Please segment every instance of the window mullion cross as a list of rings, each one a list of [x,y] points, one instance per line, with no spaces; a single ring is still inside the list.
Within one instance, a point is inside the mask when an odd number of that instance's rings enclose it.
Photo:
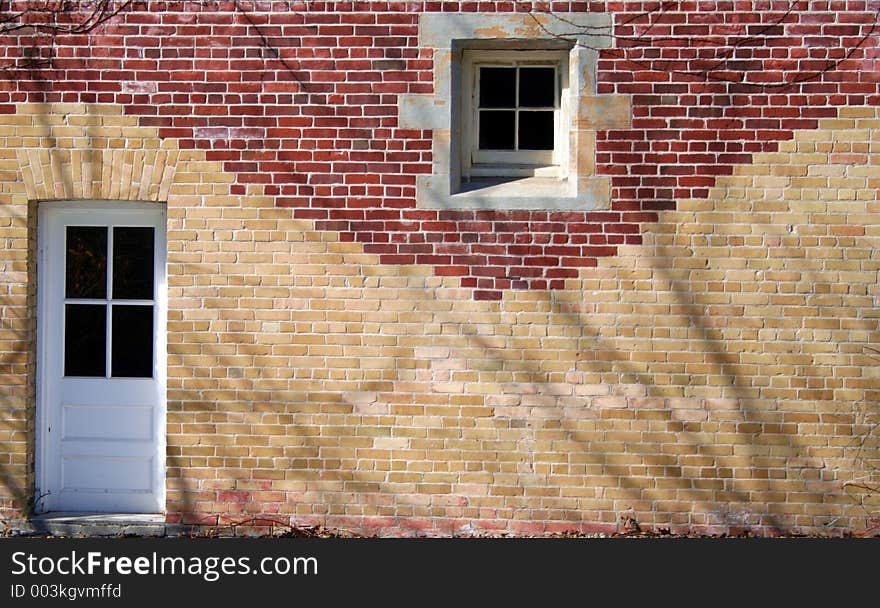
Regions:
[[[514,63],[515,75],[515,87],[514,110],[515,114],[514,129],[514,150],[519,151],[519,103],[520,71],[518,63]]]
[[[112,290],[113,286],[112,282],[113,272],[113,258],[114,244],[113,239],[114,233],[112,226],[108,226],[107,270],[107,299],[106,322],[105,329],[106,333],[105,340],[106,347],[105,358],[105,378],[111,378],[112,352],[111,344],[112,338],[112,302],[113,294]]]

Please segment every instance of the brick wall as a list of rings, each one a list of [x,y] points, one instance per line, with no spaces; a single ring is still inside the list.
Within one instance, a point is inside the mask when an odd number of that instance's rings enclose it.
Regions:
[[[160,136],[180,139],[182,148],[204,149],[236,176],[236,194],[244,192],[247,184],[262,184],[279,206],[295,207],[297,218],[318,220],[320,228],[339,232],[392,264],[431,264],[443,276],[456,276],[480,298],[497,299],[506,288],[556,288],[623,244],[638,244],[640,223],[655,221],[657,210],[673,208],[675,198],[704,196],[717,175],[728,175],[755,152],[771,151],[797,129],[814,127],[818,118],[835,116],[837,106],[877,104],[877,3],[759,1],[675,3],[675,10],[656,10],[656,3],[372,2],[156,2],[125,12],[93,35],[61,37],[52,70],[8,72],[0,96],[0,111],[10,111],[20,100],[117,103],[144,125],[160,127]],[[430,173],[430,132],[396,128],[398,94],[433,92],[431,50],[417,47],[419,11],[525,11],[612,11],[616,48],[602,51],[597,80],[598,93],[633,95],[632,128],[597,133],[597,173],[612,176],[612,208],[606,212],[547,214],[415,210],[415,175]],[[0,52],[0,65],[20,65],[26,48],[45,41],[24,31]],[[797,87],[775,87],[776,83],[802,80]]]
[[[857,532],[874,526],[877,508],[855,483],[873,480],[876,363],[867,350],[877,344],[877,140],[875,38],[867,37],[872,9],[856,2],[796,12],[760,45],[735,48],[746,80],[798,67],[818,74],[797,87],[764,90],[692,77],[694,64],[668,63],[692,51],[662,46],[663,37],[737,31],[759,22],[758,14],[720,3],[716,13],[684,7],[648,30],[653,43],[628,46],[630,14],[616,10],[618,48],[602,52],[598,92],[633,95],[632,129],[598,133],[597,170],[612,176],[612,208],[602,212],[470,212],[415,209],[414,175],[430,171],[430,132],[396,129],[397,94],[431,92],[431,59],[416,46],[418,10],[515,10],[523,6],[500,3],[374,4],[359,12],[349,3],[305,3],[294,12],[237,13],[230,6],[177,4],[126,13],[92,37],[61,39],[54,70],[13,73],[0,83],[0,402],[4,511],[12,518],[24,511],[33,484],[35,199],[96,197],[169,201],[168,520],[224,525],[252,517],[398,533],[539,532],[614,529],[622,516],[674,531]],[[128,162],[122,150],[144,150],[140,164],[171,166],[166,184],[119,183],[103,166]],[[823,73],[819,63],[843,45],[855,49],[846,62]],[[284,59],[267,58],[261,34]],[[590,8],[574,3],[553,4],[554,11]],[[19,47],[6,45],[5,60],[14,60]]]

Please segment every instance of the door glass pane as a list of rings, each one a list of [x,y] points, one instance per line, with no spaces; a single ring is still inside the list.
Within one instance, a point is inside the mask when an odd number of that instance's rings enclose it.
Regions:
[[[483,150],[513,150],[515,145],[515,111],[480,111],[479,120],[479,148]]]
[[[78,376],[101,377],[105,376],[106,351],[106,305],[90,305],[68,304],[65,307],[65,342],[64,346],[65,376]]]
[[[516,68],[484,68],[480,68],[479,95],[479,108],[513,108],[516,104]]]
[[[519,107],[555,107],[555,68],[527,68],[520,68]]]
[[[519,115],[519,150],[554,150],[554,111],[522,111]]]
[[[113,299],[153,299],[154,265],[154,227],[114,227],[113,232]]]
[[[112,339],[111,368],[113,377],[131,377],[148,378],[153,376],[153,305],[113,305],[112,310]]]
[[[66,287],[65,292],[66,298],[89,298],[102,299],[106,297],[107,246],[107,227],[91,227],[69,226],[66,229]]]

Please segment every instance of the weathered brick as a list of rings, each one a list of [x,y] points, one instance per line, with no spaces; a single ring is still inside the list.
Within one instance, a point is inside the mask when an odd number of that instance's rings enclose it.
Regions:
[[[646,527],[672,526],[681,531],[824,531],[832,518],[839,531],[856,531],[866,524],[840,486],[869,474],[859,442],[877,397],[875,362],[866,351],[876,342],[877,237],[877,113],[857,60],[810,85],[769,95],[655,69],[662,58],[633,61],[639,46],[600,55],[596,101],[631,95],[632,107],[615,106],[613,120],[594,113],[581,119],[597,131],[595,173],[611,179],[612,209],[600,212],[416,210],[413,175],[430,172],[432,137],[428,128],[396,129],[398,95],[431,93],[432,58],[417,55],[412,13],[312,11],[303,9],[303,47],[289,49],[304,67],[303,82],[261,82],[263,70],[227,59],[197,58],[184,68],[165,58],[103,79],[101,105],[81,80],[51,81],[43,94],[30,90],[28,79],[8,83],[23,96],[0,95],[0,400],[8,412],[0,426],[0,463],[15,482],[0,493],[2,513],[20,515],[33,488],[35,301],[36,199],[167,200],[169,213],[168,522],[229,525],[244,513],[281,514],[282,521],[342,526],[382,532],[447,534],[463,529],[544,534],[583,527],[611,531],[624,510]],[[779,41],[773,61],[793,61],[797,43]],[[739,64],[748,74],[767,72],[764,58]],[[209,45],[209,35],[192,30],[195,47]],[[342,57],[356,46],[383,54]],[[193,93],[192,81],[210,83],[211,93]],[[105,36],[123,44],[112,22]]]

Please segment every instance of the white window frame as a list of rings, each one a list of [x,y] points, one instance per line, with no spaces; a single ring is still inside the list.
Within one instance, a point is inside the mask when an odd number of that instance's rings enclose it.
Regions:
[[[568,105],[569,69],[569,53],[568,49],[546,50],[490,50],[466,49],[462,51],[461,138],[461,176],[464,181],[469,181],[473,177],[539,177],[562,178],[567,177],[570,115]],[[479,123],[479,87],[478,76],[480,67],[554,67],[556,71],[554,98],[554,150],[524,150],[504,151],[479,149],[478,135]]]

